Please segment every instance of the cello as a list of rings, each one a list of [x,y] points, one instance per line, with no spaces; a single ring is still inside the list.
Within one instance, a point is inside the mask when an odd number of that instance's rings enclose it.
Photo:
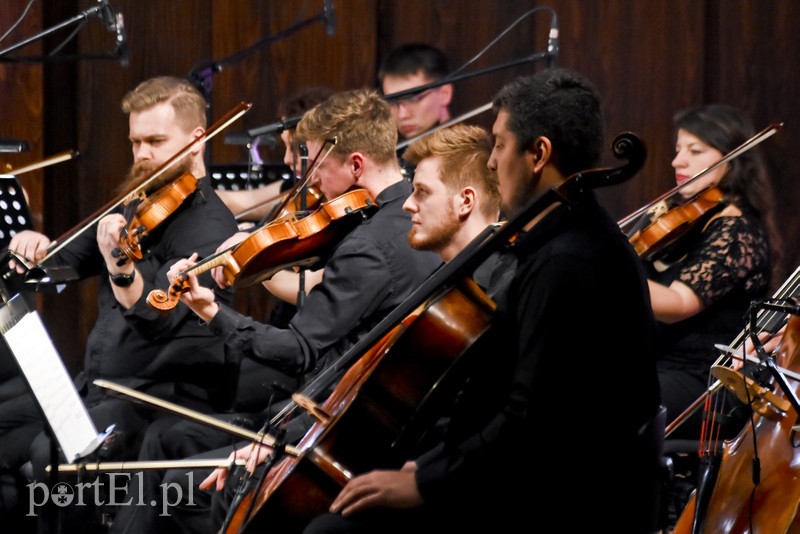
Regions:
[[[798,383],[796,379],[789,383],[779,371],[773,371],[776,387],[774,393],[780,398],[791,401],[782,406],[773,400],[773,408],[754,415],[750,423],[732,440],[725,444],[715,485],[702,514],[696,514],[697,494],[693,495],[677,522],[672,533],[719,532],[751,533],[756,532],[800,532],[800,517],[797,512],[800,501],[800,455],[797,445],[798,416],[800,412],[796,398]],[[778,365],[796,373],[800,368],[800,309],[795,305],[788,323],[781,347],[773,363],[767,355],[765,363],[773,370]],[[750,387],[743,389],[750,395]]]
[[[551,210],[578,201],[588,190],[625,181],[640,168],[644,160],[644,147],[633,134],[625,134],[615,140],[614,149],[618,157],[627,157],[630,162],[617,170],[599,169],[573,175],[560,186],[547,191],[507,223],[492,225],[474,239],[465,249],[433,275],[341,358],[327,375],[332,381],[338,369],[350,368],[328,398],[320,406],[309,400],[309,395],[295,396],[294,400],[317,420],[295,449],[301,451],[297,457],[281,457],[279,445],[262,482],[233,507],[225,532],[264,530],[266,524],[277,532],[296,532],[314,516],[326,510],[344,483],[355,474],[379,467],[399,467],[412,451],[458,390],[471,364],[489,341],[485,334],[490,330],[493,305],[466,276],[498,249],[509,244],[521,229],[545,217]],[[324,390],[325,381],[316,380],[311,384],[318,390]],[[464,337],[454,341],[453,333]]]

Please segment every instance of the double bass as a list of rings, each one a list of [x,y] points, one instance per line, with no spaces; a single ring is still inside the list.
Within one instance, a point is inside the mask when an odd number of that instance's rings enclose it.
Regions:
[[[512,242],[517,233],[535,220],[541,220],[551,209],[577,201],[588,190],[625,181],[640,168],[644,160],[644,147],[633,134],[624,134],[615,140],[614,149],[619,158],[629,158],[629,163],[617,169],[596,169],[572,176],[559,187],[548,190],[508,223],[492,225],[479,235],[458,255],[433,275],[341,358],[326,375],[333,378],[339,369],[348,369],[326,400],[319,405],[312,401],[312,394],[294,395],[295,404],[304,408],[316,421],[294,449],[300,451],[298,455],[282,456],[280,444],[276,447],[263,481],[247,492],[231,509],[224,532],[298,532],[313,517],[325,511],[344,484],[355,475],[376,468],[398,468],[409,456],[452,399],[479,354],[485,352],[494,304],[467,276],[491,254]],[[319,377],[311,385],[316,391],[325,390],[330,383]]]

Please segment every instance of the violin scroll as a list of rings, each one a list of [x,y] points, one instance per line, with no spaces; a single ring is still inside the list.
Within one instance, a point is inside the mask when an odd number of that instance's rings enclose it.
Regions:
[[[170,286],[168,291],[157,289],[151,291],[146,298],[146,302],[151,308],[164,313],[169,312],[175,308],[180,300],[180,296],[186,289],[184,285],[184,281],[179,276]]]

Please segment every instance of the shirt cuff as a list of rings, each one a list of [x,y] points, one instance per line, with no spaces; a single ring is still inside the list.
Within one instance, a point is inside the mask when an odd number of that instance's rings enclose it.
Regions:
[[[236,331],[243,318],[241,314],[224,305],[218,303],[218,312],[208,324],[211,333],[219,337],[224,340]]]

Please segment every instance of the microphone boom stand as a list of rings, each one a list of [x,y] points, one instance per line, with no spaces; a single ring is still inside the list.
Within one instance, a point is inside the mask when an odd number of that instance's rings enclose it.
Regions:
[[[316,22],[326,20],[324,11],[323,11],[312,17],[298,22],[288,28],[273,35],[266,36],[244,49],[218,61],[212,60],[203,63],[192,69],[189,75],[206,98],[210,102],[212,83],[211,79],[214,74],[222,71],[224,66],[236,63],[254,53],[266,45],[279,41]]]
[[[500,70],[533,62],[548,60],[552,54],[548,52],[540,52],[528,56],[476,71],[456,76],[450,76],[406,90],[384,96],[385,100],[391,102],[404,99],[418,94],[433,88],[490,73]],[[267,134],[278,134],[287,129],[293,128],[302,119],[302,115],[300,115],[246,131],[247,135],[252,138]]]
[[[2,61],[4,56],[9,53],[26,46],[31,43],[44,38],[60,30],[73,25],[82,21],[88,20],[90,17],[98,15],[103,6],[102,4],[86,9],[75,16],[69,19],[17,43],[0,51],[0,61]]]

